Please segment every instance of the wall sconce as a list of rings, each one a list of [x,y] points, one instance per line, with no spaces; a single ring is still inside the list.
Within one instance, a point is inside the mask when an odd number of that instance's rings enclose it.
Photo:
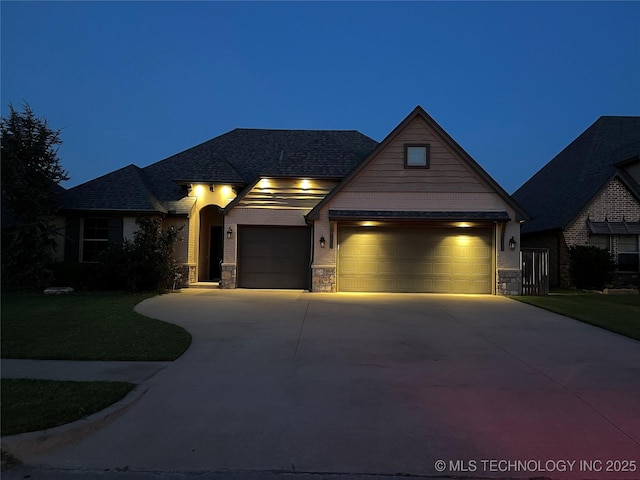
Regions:
[[[229,227],[226,232],[227,239],[231,239],[232,237],[233,231],[231,227]]]
[[[190,194],[193,188],[193,185],[191,184],[186,184],[185,186],[188,194]]]
[[[509,241],[509,246],[510,250],[515,250],[516,246],[516,241],[514,237],[512,236]]]
[[[210,184],[209,186],[209,190],[210,192],[214,192],[215,190],[215,186],[214,184]]]
[[[321,236],[319,240],[320,246],[321,248],[325,248],[326,242],[326,241],[324,237],[325,236]]]

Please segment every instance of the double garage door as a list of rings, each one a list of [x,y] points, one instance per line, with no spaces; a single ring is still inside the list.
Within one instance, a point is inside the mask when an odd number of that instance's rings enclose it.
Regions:
[[[338,290],[346,292],[419,292],[442,293],[492,293],[493,275],[492,228],[367,227],[339,226]]]
[[[347,226],[340,225],[338,229],[338,290],[345,292],[414,292],[437,293],[492,293],[493,277],[492,228],[377,227]],[[238,226],[238,287],[248,288],[308,289],[310,281],[311,229],[307,227]]]

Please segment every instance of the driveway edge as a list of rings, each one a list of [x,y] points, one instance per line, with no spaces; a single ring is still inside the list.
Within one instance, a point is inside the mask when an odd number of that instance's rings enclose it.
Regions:
[[[55,449],[76,441],[106,425],[117,418],[138,402],[151,387],[138,385],[123,398],[106,408],[84,418],[70,423],[49,429],[1,437],[1,448],[19,460],[23,461],[33,456],[49,450]]]

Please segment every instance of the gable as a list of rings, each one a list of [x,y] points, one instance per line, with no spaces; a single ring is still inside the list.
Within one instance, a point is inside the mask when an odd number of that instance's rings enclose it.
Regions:
[[[589,236],[588,222],[612,222],[616,223],[627,222],[640,222],[640,201],[627,187],[618,176],[614,176],[603,188],[572,221],[565,230],[565,239],[570,245],[587,243]]]
[[[362,171],[341,189],[341,193],[356,192],[489,192],[492,191],[481,178],[469,168],[467,162],[454,152],[434,130],[420,117],[415,117],[389,144],[373,157]],[[406,144],[429,144],[429,168],[405,168],[405,148]]]
[[[589,127],[520,187],[512,196],[532,215],[531,221],[524,224],[521,232],[529,233],[567,227],[594,198],[614,175],[620,171],[616,165],[638,155],[640,151],[640,117],[601,117]]]
[[[360,165],[354,170],[321,202],[307,216],[308,221],[326,216],[326,207],[345,209],[387,210],[458,211],[511,211],[518,220],[527,218],[527,214],[419,105],[374,149]],[[405,145],[429,144],[429,159],[428,168],[405,167]]]

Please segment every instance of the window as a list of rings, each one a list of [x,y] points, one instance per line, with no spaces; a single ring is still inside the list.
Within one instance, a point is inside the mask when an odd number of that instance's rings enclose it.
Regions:
[[[106,250],[109,242],[109,222],[107,218],[85,218],[82,231],[82,261],[87,262],[96,262],[100,254]]]
[[[636,272],[640,271],[640,254],[638,242],[639,236],[635,235],[622,235],[618,237],[618,254],[617,256],[618,270],[622,272]]]
[[[606,235],[592,235],[589,240],[589,244],[608,251],[611,252],[610,243],[610,236]]]
[[[430,144],[405,144],[405,168],[429,168],[430,156]]]

